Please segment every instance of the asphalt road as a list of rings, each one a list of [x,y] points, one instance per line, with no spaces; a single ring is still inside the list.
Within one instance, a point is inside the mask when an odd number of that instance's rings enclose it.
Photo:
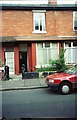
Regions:
[[[47,88],[42,88],[44,89],[38,89],[22,90],[6,91],[2,92],[2,116],[5,117],[21,118],[25,117],[26,118],[32,118],[36,117],[34,118],[42,117],[47,118],[45,117],[60,118],[73,118],[77,117],[76,114],[76,98],[77,92],[71,93],[73,94],[65,95],[61,95],[57,93],[52,92],[51,89]]]

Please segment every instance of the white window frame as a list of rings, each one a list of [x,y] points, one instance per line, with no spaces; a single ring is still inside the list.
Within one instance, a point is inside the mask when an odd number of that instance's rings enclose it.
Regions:
[[[74,26],[74,23],[75,19],[76,15],[75,17],[75,12],[77,12],[77,11],[73,11],[73,31],[77,31],[77,30],[74,29],[75,24]]]
[[[69,62],[69,58],[65,52],[65,63],[68,64],[75,64],[75,62],[77,63],[77,62],[76,60],[74,63],[74,57],[75,57],[77,56],[73,53],[73,49],[77,48],[77,47],[73,45],[75,43],[71,42],[71,46],[69,48],[69,45],[64,43],[64,50],[65,48],[67,52],[67,49],[70,49],[70,54],[71,58],[70,56],[71,62]],[[66,60],[67,60],[67,61],[66,62]]]
[[[58,56],[59,54],[59,43],[57,43],[57,46],[53,47],[52,44],[54,43],[50,42],[50,47],[45,47],[45,42],[42,43],[38,43],[44,45],[38,49],[41,49],[39,50],[44,49],[42,50],[46,49],[47,51],[47,57],[48,55],[48,50],[54,48],[58,48]],[[37,60],[38,56],[37,54],[36,55],[36,63],[37,69],[39,67],[40,69],[41,65],[45,65],[42,58],[41,59],[41,63],[38,63],[38,58]],[[37,52],[38,47],[36,43],[36,53],[38,53]],[[47,58],[47,63],[45,64],[49,64],[48,60],[48,56]]]
[[[50,42],[50,47],[45,47],[45,43],[43,43],[43,48],[58,48],[57,47],[59,48],[59,43],[55,42],[57,43],[52,42],[54,43]],[[55,46],[53,47],[53,44],[55,44]],[[56,45],[57,45],[57,46],[56,47]]]
[[[45,16],[45,12],[47,11],[43,10],[33,10],[33,31],[34,29],[33,33],[47,33],[46,28]],[[38,30],[35,29],[35,25],[36,15],[39,15],[42,14],[42,30],[40,30],[40,18],[38,18],[39,28]]]

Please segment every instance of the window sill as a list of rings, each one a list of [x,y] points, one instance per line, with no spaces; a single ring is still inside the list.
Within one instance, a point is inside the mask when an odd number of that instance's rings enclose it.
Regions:
[[[77,30],[72,30],[75,32],[77,32]]]
[[[33,31],[33,33],[39,33],[37,34],[43,33],[41,34],[46,33],[47,33],[47,31]]]
[[[73,29],[74,32],[77,32],[77,30]]]

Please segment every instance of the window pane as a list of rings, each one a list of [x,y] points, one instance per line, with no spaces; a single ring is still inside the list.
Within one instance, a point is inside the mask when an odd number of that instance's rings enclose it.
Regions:
[[[9,72],[15,73],[14,72],[14,52],[5,52],[6,64],[7,65],[9,66]],[[9,58],[9,56],[10,56],[10,57]]]
[[[44,12],[42,18],[43,16],[42,21],[42,23],[43,31],[47,30],[45,28],[45,14]]]
[[[38,43],[37,45],[37,49],[42,48],[43,48],[43,43]]]
[[[44,48],[42,52],[43,52],[43,64],[47,64],[47,49]]]
[[[48,54],[49,52],[49,60],[54,60],[58,59],[58,48],[50,48]]]
[[[39,30],[39,23],[37,19],[35,21],[35,30]]]
[[[50,47],[50,42],[46,42],[45,45],[45,47]]]
[[[77,11],[75,11],[74,18],[74,30],[77,30]]]
[[[52,47],[58,47],[58,43],[52,43]]]
[[[74,41],[73,43],[74,44],[72,45],[77,47],[77,41]]]
[[[43,64],[43,54],[42,49],[37,49],[37,65],[41,65],[40,66]],[[40,58],[41,58],[41,59],[40,60]]]
[[[75,17],[77,17],[77,11],[75,11]]]
[[[74,29],[77,30],[77,21],[74,21]]]
[[[72,42],[69,41],[65,42],[65,47],[71,47],[71,43]]]
[[[40,31],[42,31],[42,18],[40,18]]]
[[[34,13],[34,30],[45,31],[45,14],[43,13]]]

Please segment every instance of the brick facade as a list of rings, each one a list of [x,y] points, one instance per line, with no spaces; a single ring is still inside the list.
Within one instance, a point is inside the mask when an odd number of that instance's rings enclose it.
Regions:
[[[31,35],[32,33],[32,12],[30,11],[3,11],[2,14],[2,32],[3,36],[20,36]]]
[[[35,71],[36,61],[36,43],[39,42],[48,41],[52,42],[57,41],[58,44],[59,42],[59,52],[63,42],[65,39],[65,41],[69,40],[72,41],[72,38],[65,38],[71,36],[76,36],[77,32],[73,31],[73,10],[54,10],[54,9],[52,10],[48,8],[45,13],[45,18],[46,18],[45,22],[46,26],[46,32],[48,33],[33,33],[33,14],[32,10],[34,10],[33,8],[28,10],[28,8],[26,9],[21,9],[17,10],[17,8],[13,10],[10,6],[10,9],[5,9],[2,11],[0,11],[2,14],[2,24],[0,28],[0,35],[3,39],[2,40],[3,43],[2,48],[2,59],[5,64],[5,52],[6,52],[10,51],[6,49],[6,45],[7,45],[11,43],[12,45],[13,43],[13,48],[12,52],[14,52],[14,68],[15,74],[19,74],[20,72],[20,68],[22,61],[21,63],[21,58],[23,55],[23,60],[25,57],[25,62],[27,70],[28,71]],[[27,48],[25,45],[25,51],[24,50],[24,49],[19,47],[21,43],[22,44],[26,44],[25,43],[27,44]],[[8,49],[9,47],[9,50],[11,46],[9,45]],[[36,8],[37,11],[39,8],[38,6],[38,9]],[[60,35],[60,39],[59,37]],[[75,38],[74,40],[76,40]],[[25,52],[25,54],[23,53]],[[43,11],[43,8],[42,9]],[[22,56],[21,55],[22,53]]]
[[[37,34],[33,34],[32,31],[33,33],[33,15],[32,11],[13,11],[5,10],[7,11],[3,11],[2,14],[2,36],[37,36]],[[44,36],[71,36],[75,35],[75,32],[73,30],[73,12],[71,11],[46,11],[46,29],[47,33],[45,34],[38,34],[39,37],[40,35],[42,36],[46,35]],[[1,32],[0,35],[1,37]]]

